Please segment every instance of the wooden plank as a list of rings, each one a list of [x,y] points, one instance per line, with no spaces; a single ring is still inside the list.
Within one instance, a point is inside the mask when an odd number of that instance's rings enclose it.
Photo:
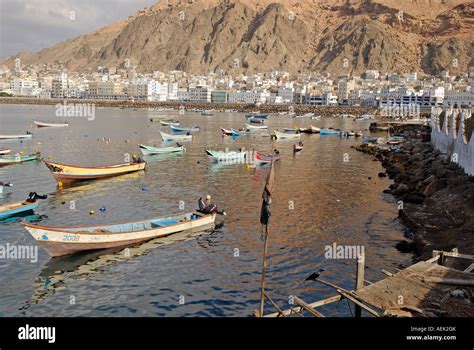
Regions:
[[[472,280],[468,280],[452,278],[432,277],[422,277],[425,282],[431,283],[446,284],[451,285],[470,286],[474,286],[474,276]]]
[[[380,317],[380,314],[374,310],[364,304],[355,296],[351,293],[347,291],[341,289],[337,289],[338,293],[339,293],[346,298],[350,300],[371,314],[377,317]]]
[[[364,282],[365,262],[365,257],[364,255],[360,255],[357,260],[357,264],[356,285],[356,290],[360,290],[364,288]],[[355,317],[361,317],[362,311],[362,310],[357,304],[355,307]]]
[[[297,304],[302,308],[312,314],[313,316],[318,317],[323,317],[325,316],[311,307],[305,302],[301,299],[299,297],[295,296],[294,299]]]
[[[274,302],[270,296],[265,293],[264,292],[265,299],[266,297],[275,308],[278,312],[277,311],[278,315],[277,317],[281,315],[281,316],[286,317],[286,316],[279,306]]]
[[[464,272],[471,273],[472,273],[472,272],[474,269],[474,263],[473,263],[465,269]]]
[[[318,301],[308,304],[311,308],[314,308],[326,305],[331,303],[340,301],[342,299],[341,295],[337,295]],[[298,314],[299,312],[303,311],[302,307],[294,307],[289,309],[283,310],[283,314],[286,316],[290,315],[294,313]],[[278,317],[279,313],[278,312],[266,315],[264,316],[266,317]]]
[[[442,255],[445,257],[450,257],[457,258],[474,260],[474,255],[464,254],[463,254],[456,252],[449,252],[433,250],[433,255],[435,254]]]

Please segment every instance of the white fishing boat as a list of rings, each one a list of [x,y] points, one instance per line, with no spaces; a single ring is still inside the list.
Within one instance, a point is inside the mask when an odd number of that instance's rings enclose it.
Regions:
[[[247,157],[248,152],[244,151],[218,151],[206,150],[206,152],[210,160],[214,162],[232,162],[237,164],[240,163],[240,164],[244,163]]]
[[[25,228],[33,237],[48,253],[51,257],[67,255],[84,251],[128,246],[185,231],[194,230],[207,228],[215,222],[216,214],[203,214],[195,211],[173,216],[139,221],[105,225],[85,226],[43,226],[32,224],[22,224]]]
[[[180,134],[169,134],[162,131],[160,131],[163,141],[187,141],[192,140],[192,135],[190,134],[184,134],[186,135]]]
[[[70,125],[67,123],[51,123],[36,121],[34,121],[34,123],[38,128],[45,127],[54,127],[59,128],[63,127],[67,127]]]
[[[30,133],[26,133],[28,134],[20,134],[4,135],[6,134],[0,135],[0,140],[13,139],[31,139],[33,135]]]
[[[176,153],[180,153],[184,151],[184,147],[183,146],[171,147],[160,147],[160,148],[144,145],[140,144],[142,145],[139,145],[141,151],[143,155],[152,155],[161,154]]]
[[[261,130],[268,129],[268,126],[262,125],[261,126],[253,125],[246,124],[246,129],[250,131],[253,130]]]
[[[286,133],[275,130],[274,133],[274,137],[277,139],[298,139],[302,136],[301,135],[300,133]]]
[[[11,150],[9,149],[0,149],[0,155],[6,155],[11,153]]]

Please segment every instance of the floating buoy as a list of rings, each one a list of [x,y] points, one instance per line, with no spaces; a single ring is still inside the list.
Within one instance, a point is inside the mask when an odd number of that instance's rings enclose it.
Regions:
[[[58,187],[62,188],[63,187],[63,183],[59,181],[58,183]]]
[[[146,187],[142,187],[142,191],[145,192],[147,191],[147,188]]]
[[[95,214],[94,210],[90,210],[89,213],[89,215],[94,215]]]
[[[105,206],[101,206],[99,210],[102,212],[106,212],[106,210],[107,210]]]

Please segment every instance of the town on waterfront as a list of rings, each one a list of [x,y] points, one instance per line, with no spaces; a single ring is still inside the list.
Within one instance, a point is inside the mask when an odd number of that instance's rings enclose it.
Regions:
[[[197,0],[141,1],[113,0],[86,5],[74,0],[40,5],[33,1],[10,0],[2,4],[2,30],[8,27],[9,35],[1,35],[0,74],[0,322],[14,322],[0,334],[0,342],[26,344],[36,339],[66,345],[68,327],[103,330],[100,318],[114,319],[118,328],[152,327],[169,318],[217,318],[224,323],[238,316],[228,327],[261,334],[272,317],[280,327],[295,331],[301,324],[291,324],[286,318],[304,318],[303,327],[327,330],[326,338],[347,330],[348,338],[368,337],[376,319],[388,340],[405,346],[422,342],[455,346],[471,336],[468,325],[474,314],[474,118],[473,4],[461,0],[400,2],[389,0],[258,0]],[[327,317],[351,322],[330,324]],[[38,316],[48,323],[27,323]],[[48,34],[41,42],[34,30]],[[110,14],[109,2],[118,8]]]

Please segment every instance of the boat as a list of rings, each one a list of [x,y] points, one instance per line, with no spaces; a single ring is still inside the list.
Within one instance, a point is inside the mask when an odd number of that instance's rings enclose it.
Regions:
[[[319,116],[313,116],[309,119],[316,120],[320,120],[321,118],[321,116],[317,115]]]
[[[330,129],[320,129],[320,135],[338,135],[342,132],[340,130]]]
[[[13,139],[30,139],[32,138],[32,134],[27,132],[27,134],[22,134],[4,135],[0,135],[0,140]]]
[[[206,150],[206,152],[210,160],[214,162],[227,162],[244,163],[247,157],[247,152],[245,151],[218,151]]]
[[[86,167],[84,166],[68,165],[60,163],[45,161],[44,162],[58,183],[67,184],[79,181],[92,180],[117,176],[133,172],[144,170],[147,164],[142,160],[138,159],[138,162],[116,164],[100,166],[90,166]]]
[[[14,186],[10,183],[5,183],[1,181],[0,182],[0,194],[3,194],[5,186],[6,187],[11,187]]]
[[[283,130],[284,133],[297,133],[299,132],[299,128],[286,128],[286,126]]]
[[[183,152],[185,147],[178,145],[178,147],[163,147],[159,148],[150,146],[145,146],[147,145],[140,144],[139,146],[141,151],[143,155],[150,155],[161,154],[176,153]]]
[[[1,156],[0,159],[0,166],[3,166],[17,164],[25,162],[37,160],[40,158],[41,154],[40,152],[35,152],[37,153],[26,154],[28,155],[23,155],[22,153],[18,153],[15,155],[11,155]]]
[[[179,121],[169,120],[160,120],[160,124],[164,126],[178,126],[180,125]]]
[[[255,126],[247,124],[246,125],[246,129],[250,131],[251,130],[261,130],[268,129],[268,126]]]
[[[264,119],[254,118],[255,117],[252,117],[248,118],[248,120],[249,123],[260,124],[264,124]]]
[[[196,132],[200,130],[201,129],[197,126],[192,128],[185,128],[173,125],[170,125],[170,127],[173,132],[180,133]]]
[[[355,117],[356,122],[357,121],[372,120],[376,119],[375,118],[375,115],[371,114],[364,114],[358,117]]]
[[[269,164],[274,160],[275,162],[281,160],[281,156],[279,153],[275,153],[269,154],[271,153],[265,153],[257,151],[254,151],[254,161],[256,165],[264,165]]]
[[[171,235],[177,233],[190,230],[203,229],[214,225],[216,214],[204,214],[195,211],[168,217],[156,218],[140,221],[106,225],[84,226],[42,226],[34,224],[24,223],[23,226],[48,253],[51,257],[63,256],[89,250],[103,249],[128,246]]]
[[[6,155],[11,153],[11,150],[9,149],[0,149],[0,155]]]
[[[166,133],[162,131],[160,131],[161,136],[164,142],[165,141],[185,141],[192,140],[192,135],[190,134],[174,134],[174,135]]]
[[[269,115],[270,114],[256,113],[250,113],[244,116],[247,118],[263,119],[267,119]]]
[[[234,137],[242,136],[247,134],[247,132],[246,131],[242,131],[233,129],[229,129],[221,128],[221,132],[222,131],[224,135]]]
[[[374,136],[362,136],[362,141],[365,143],[375,143],[378,139],[378,137]]]
[[[290,133],[280,132],[276,130],[274,132],[274,137],[277,139],[294,139],[302,137],[300,133]]]
[[[67,127],[70,125],[67,123],[49,123],[37,121],[34,121],[34,123],[38,128],[45,127]]]
[[[213,116],[214,114],[215,113],[211,110],[206,110],[204,111],[203,112],[202,110],[201,115],[206,116]]]
[[[312,134],[320,133],[320,128],[319,128],[312,126],[308,127],[310,128],[300,128],[299,130],[301,133]]]
[[[3,220],[9,217],[16,215],[21,214],[32,211],[38,207],[40,203],[36,202],[31,203],[26,201],[25,201],[13,203],[8,204],[0,205],[0,220]]]
[[[406,142],[406,139],[402,136],[388,136],[384,141],[385,144],[392,145],[396,145],[401,144]]]

